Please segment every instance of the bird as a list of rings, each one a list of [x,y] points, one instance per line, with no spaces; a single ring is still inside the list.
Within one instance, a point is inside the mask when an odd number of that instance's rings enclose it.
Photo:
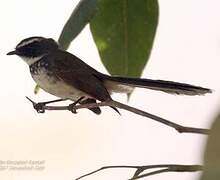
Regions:
[[[197,95],[203,95],[207,93],[212,93],[211,89],[189,84],[163,80],[157,80],[142,78],[115,76],[108,75],[100,72],[87,64],[76,56],[66,51],[61,49],[60,45],[56,41],[51,38],[47,38],[39,36],[26,38],[19,42],[13,51],[11,51],[6,55],[17,55],[26,62],[29,67],[32,78],[39,86],[42,89],[48,93],[53,95],[62,99],[67,99],[82,104],[95,103],[99,101],[103,102],[112,100],[111,95],[113,93],[131,93],[134,88],[144,88],[152,90],[160,91],[171,94],[182,95],[188,95],[192,96]],[[90,108],[95,114],[100,114],[102,110],[98,107]],[[113,107],[112,108],[118,112],[117,108]]]

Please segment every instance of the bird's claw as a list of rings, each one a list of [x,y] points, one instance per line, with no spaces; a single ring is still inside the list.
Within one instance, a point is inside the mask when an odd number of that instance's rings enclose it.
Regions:
[[[44,109],[45,103],[36,103],[28,97],[26,95],[26,97],[32,104],[35,110],[39,113],[44,113],[45,111],[45,107]]]
[[[35,103],[37,104],[33,104],[34,109],[39,113],[45,113],[45,107],[44,109],[45,104],[43,103]]]
[[[77,114],[77,112],[74,108],[76,104],[74,103],[70,104],[69,103],[68,110],[75,114]]]

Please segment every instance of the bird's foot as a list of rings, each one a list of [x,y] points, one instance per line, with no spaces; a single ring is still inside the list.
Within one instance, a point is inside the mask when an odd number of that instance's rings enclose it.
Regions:
[[[45,108],[45,103],[35,103],[37,104],[33,104],[34,109],[39,113],[45,113],[45,109],[44,106]]]
[[[42,102],[37,103],[32,100],[28,97],[26,97],[32,104],[35,110],[39,113],[45,113],[45,106],[48,104],[58,102],[68,100],[66,99],[59,99],[50,101]]]
[[[75,101],[74,103],[69,104],[68,106],[68,110],[75,114],[77,114],[76,108],[75,110],[74,108],[76,105]]]
[[[82,100],[84,99],[84,96],[81,97],[77,100],[74,102],[70,104],[69,103],[68,110],[75,114],[77,114],[77,112],[75,108],[76,104],[77,104]]]
[[[45,108],[44,108],[46,104],[41,102],[42,103],[37,103],[32,100],[28,97],[26,97],[32,104],[35,110],[39,113],[44,113],[45,112]]]

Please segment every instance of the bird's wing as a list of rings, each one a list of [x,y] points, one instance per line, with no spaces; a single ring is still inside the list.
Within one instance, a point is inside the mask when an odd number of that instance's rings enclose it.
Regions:
[[[67,52],[60,50],[56,52],[48,55],[49,60],[51,64],[52,71],[58,78],[62,80],[66,83],[83,92],[84,92],[93,98],[98,100],[103,101],[107,100],[111,98],[107,90],[104,85],[102,80],[98,78],[98,76],[99,72],[98,72],[75,56]]]

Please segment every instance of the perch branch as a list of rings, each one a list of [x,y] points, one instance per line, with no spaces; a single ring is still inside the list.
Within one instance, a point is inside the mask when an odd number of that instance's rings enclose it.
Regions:
[[[178,131],[180,133],[192,133],[203,134],[207,135],[209,133],[209,129],[197,128],[189,127],[180,125],[163,118],[149,113],[130,106],[124,104],[113,100],[110,101],[100,102],[99,103],[83,104],[77,105],[72,107],[74,112],[75,111],[79,109],[90,108],[92,108],[106,106],[111,106],[129,111],[142,116],[146,117],[163,124],[167,126],[171,127]],[[42,107],[44,113],[44,110],[70,110],[69,106],[51,106],[43,105]],[[33,104],[34,108],[35,108],[38,103],[35,102],[29,98],[26,98]]]

